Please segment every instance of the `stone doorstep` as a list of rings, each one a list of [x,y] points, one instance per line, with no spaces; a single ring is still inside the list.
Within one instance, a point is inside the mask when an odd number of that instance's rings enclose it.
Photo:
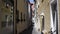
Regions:
[[[45,34],[50,34],[50,31],[48,30],[43,30],[42,32]]]

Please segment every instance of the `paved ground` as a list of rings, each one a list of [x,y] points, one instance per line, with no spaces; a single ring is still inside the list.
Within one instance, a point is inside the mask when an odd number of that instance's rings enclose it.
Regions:
[[[32,24],[31,26],[22,32],[18,34],[40,34],[40,32],[37,32],[35,28],[33,28],[34,26]]]
[[[31,26],[22,32],[18,34],[32,34],[33,26],[32,24]]]
[[[34,26],[33,29],[32,34],[41,34],[40,29],[40,20],[38,16],[38,19],[37,17],[38,21],[37,20],[34,22]],[[35,19],[34,18],[34,20],[35,20]]]
[[[37,32],[35,28],[33,28],[32,34],[41,34],[41,32]]]

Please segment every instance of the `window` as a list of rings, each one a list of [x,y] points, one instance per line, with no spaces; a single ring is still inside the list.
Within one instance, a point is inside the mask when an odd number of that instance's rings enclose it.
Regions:
[[[42,20],[42,30],[44,30],[44,16],[41,17],[43,17]]]

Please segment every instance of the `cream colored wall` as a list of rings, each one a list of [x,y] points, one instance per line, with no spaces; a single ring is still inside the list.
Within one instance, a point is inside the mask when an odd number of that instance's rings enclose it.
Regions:
[[[25,13],[25,18],[26,20],[27,12],[27,3],[23,0],[17,0],[17,10],[19,10],[19,19],[21,19],[21,11],[22,13],[22,19],[24,19],[24,15]],[[28,25],[27,21],[23,22],[25,21],[21,22],[21,20],[17,25],[17,33],[21,32],[25,29],[27,28],[27,23]]]
[[[44,0],[42,3],[41,0],[40,1],[40,3],[39,7],[37,11],[38,11],[38,14],[42,14],[40,13],[44,12],[44,19],[45,17],[44,21],[45,19],[44,24],[44,30],[49,31],[50,31],[50,9],[49,0]]]
[[[58,0],[58,9],[59,13],[58,11],[59,16],[58,20],[59,18],[58,29],[58,34],[60,34],[60,0]]]

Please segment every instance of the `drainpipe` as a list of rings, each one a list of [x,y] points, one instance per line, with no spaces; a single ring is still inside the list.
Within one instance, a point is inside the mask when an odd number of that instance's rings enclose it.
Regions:
[[[55,19],[57,19],[56,26],[56,34],[58,34],[58,29],[59,17],[59,7],[58,0],[57,1],[57,13],[56,14],[57,18]]]

